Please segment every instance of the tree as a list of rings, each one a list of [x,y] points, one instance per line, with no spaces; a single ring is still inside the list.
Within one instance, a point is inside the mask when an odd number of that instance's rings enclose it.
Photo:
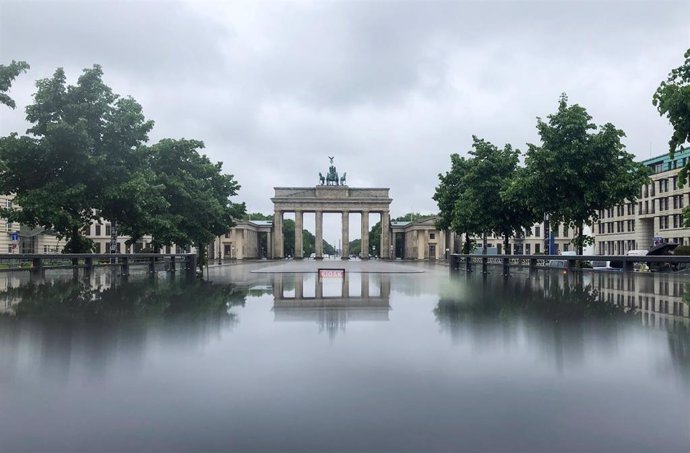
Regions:
[[[550,221],[567,224],[577,230],[573,242],[577,247],[578,254],[582,254],[582,246],[593,243],[593,238],[584,235],[583,226],[598,220],[598,211],[610,208],[624,202],[635,203],[642,185],[649,180],[649,169],[643,165],[634,161],[634,156],[626,151],[620,139],[626,135],[610,123],[597,127],[585,109],[577,104],[569,105],[567,97],[564,93],[560,98],[557,112],[548,116],[547,123],[538,118],[537,128],[542,142],[540,146],[529,144],[526,160],[526,168],[522,182],[525,196],[536,211],[549,215]]]
[[[690,141],[690,48],[684,54],[685,62],[670,72],[666,81],[662,81],[653,96],[652,102],[661,116],[666,116],[673,127],[673,133],[669,142],[669,150],[672,158],[675,151]],[[682,169],[683,177],[678,179],[681,184],[685,182],[690,164]]]
[[[457,233],[465,235],[465,244],[463,248],[463,253],[470,253],[471,241],[469,232],[475,227],[469,223],[469,219],[455,215],[456,202],[463,197],[467,189],[465,182],[465,177],[470,170],[472,165],[472,161],[460,156],[456,153],[451,155],[451,170],[443,174],[438,175],[440,182],[435,191],[433,198],[436,201],[439,208],[439,219],[437,222],[437,226],[440,230],[451,229]]]
[[[242,219],[245,220],[255,220],[272,221],[273,219],[273,215],[267,215],[262,213],[256,212],[252,212],[254,213],[247,213],[243,215]]]
[[[14,100],[7,94],[15,78],[20,74],[27,71],[30,67],[29,64],[23,61],[13,61],[8,65],[0,65],[0,103],[5,105],[13,109],[16,107]]]
[[[459,224],[464,224],[466,233],[482,235],[485,248],[487,234],[494,233],[503,237],[505,253],[510,253],[509,238],[534,224],[534,214],[527,204],[517,194],[516,188],[520,185],[517,181],[517,173],[520,152],[507,143],[502,150],[489,142],[473,136],[473,149],[469,152],[470,162],[462,178],[462,183],[465,189],[464,195],[455,201],[453,221]]]
[[[434,216],[432,214],[410,213],[406,213],[405,215],[395,218],[394,221],[412,221],[421,220],[429,218]],[[447,227],[443,228],[438,228],[441,229],[445,229],[449,228],[449,224]]]
[[[164,139],[149,148],[148,165],[153,175],[152,187],[162,200],[161,204],[152,207],[149,215],[138,222],[126,225],[125,233],[130,235],[134,241],[146,234],[151,234],[153,238],[152,245],[154,249],[174,243],[180,246],[195,245],[199,251],[201,265],[205,262],[206,245],[235,225],[235,220],[245,215],[246,208],[244,203],[231,203],[230,197],[235,196],[240,188],[233,175],[222,174],[222,163],[212,163],[207,156],[201,154],[197,151],[205,146],[202,141],[181,139],[182,140]]]
[[[27,119],[33,126],[26,131],[32,136],[18,137],[15,133],[0,140],[0,156],[4,168],[0,176],[0,191],[6,194],[13,193],[19,209],[4,209],[1,215],[30,226],[41,226],[69,239],[65,248],[66,252],[86,252],[91,250],[91,243],[81,235],[89,226],[92,219],[104,218],[113,222],[140,223],[148,219],[150,207],[162,203],[151,183],[152,175],[146,167],[146,151],[142,148],[153,125],[153,121],[145,121],[140,104],[130,98],[121,98],[103,83],[101,66],[95,65],[80,76],[76,85],[68,86],[63,68],[57,68],[52,78],[39,80],[33,103],[26,108]]]

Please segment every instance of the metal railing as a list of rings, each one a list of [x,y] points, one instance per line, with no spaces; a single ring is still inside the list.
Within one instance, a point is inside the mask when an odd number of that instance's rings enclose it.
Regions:
[[[471,270],[473,264],[481,264],[485,270],[486,265],[504,265],[504,273],[508,273],[508,268],[518,266],[529,267],[530,269],[559,267],[569,269],[576,268],[578,262],[600,262],[613,261],[622,263],[622,271],[633,271],[636,264],[668,264],[675,267],[680,264],[685,264],[690,268],[690,255],[686,256],[663,255],[641,256],[599,255],[502,255],[450,254],[450,266],[451,272],[460,270],[463,264],[466,270]],[[565,264],[562,266],[551,266],[551,260]]]
[[[192,275],[196,273],[197,254],[168,254],[146,253],[124,254],[118,254],[0,254],[0,270],[10,271],[25,270],[36,272],[41,272],[47,269],[78,269],[82,268],[89,271],[97,267],[118,267],[123,275],[128,275],[131,266],[147,266],[148,272],[153,273],[160,270],[175,272],[179,269]]]

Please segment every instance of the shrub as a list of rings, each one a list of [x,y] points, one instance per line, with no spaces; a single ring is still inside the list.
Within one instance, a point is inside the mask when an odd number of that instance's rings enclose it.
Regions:
[[[690,245],[681,245],[674,249],[673,254],[676,255],[690,255]]]

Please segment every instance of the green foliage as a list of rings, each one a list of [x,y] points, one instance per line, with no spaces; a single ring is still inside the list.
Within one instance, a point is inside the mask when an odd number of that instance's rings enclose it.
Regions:
[[[283,219],[283,238],[284,256],[295,256],[295,221],[291,219]],[[303,245],[304,257],[308,257],[313,253],[315,253],[316,238],[312,233],[305,229],[303,229]],[[326,255],[335,255],[335,248],[325,240],[323,242],[323,253]]]
[[[653,96],[652,102],[661,116],[666,116],[673,127],[673,133],[669,142],[669,150],[672,158],[675,151],[690,141],[690,48],[684,54],[685,62],[670,72],[666,81],[662,81]],[[683,177],[679,178],[679,183],[684,183],[687,177],[688,165],[682,171]]]
[[[451,171],[443,175],[439,175],[440,183],[434,196],[440,209],[437,225],[441,230],[450,227],[456,232],[471,235],[483,235],[494,233],[503,236],[505,240],[533,224],[536,215],[525,202],[521,179],[523,173],[518,170],[519,152],[507,144],[502,150],[487,141],[473,136],[473,148],[469,153],[470,158],[462,158],[455,154],[451,156]],[[472,243],[465,243],[465,249],[470,249]]]
[[[262,213],[254,212],[252,213],[247,213],[242,216],[243,221],[244,220],[261,220],[268,221],[273,220],[273,215],[267,215]]]
[[[451,171],[438,175],[440,182],[435,191],[433,198],[436,201],[439,208],[439,219],[436,227],[442,230],[451,228],[458,233],[463,233],[468,231],[468,226],[454,215],[455,207],[457,200],[463,197],[467,188],[465,177],[469,173],[472,163],[470,160],[461,157],[457,154],[451,154]]]
[[[673,250],[673,254],[676,255],[690,255],[690,245],[680,245]]]
[[[610,208],[624,202],[636,202],[641,186],[649,181],[649,168],[634,161],[634,156],[626,151],[620,139],[626,135],[610,123],[597,127],[585,109],[577,104],[568,105],[567,97],[564,93],[559,100],[558,112],[548,116],[548,122],[538,120],[537,128],[542,142],[540,146],[530,144],[526,159],[526,170],[522,181],[525,197],[536,212],[548,214],[551,222],[567,224],[577,230],[578,254],[582,252],[581,246],[590,240],[582,235],[583,225],[598,220],[598,211]]]
[[[433,214],[410,213],[398,217],[392,220],[397,221],[413,221],[424,220],[433,217]]]
[[[74,252],[91,251],[91,244],[80,236],[92,220],[102,218],[117,224],[118,234],[131,235],[133,242],[148,234],[154,235],[153,249],[174,243],[182,247],[196,245],[201,256],[199,262],[204,263],[205,245],[234,225],[233,220],[244,215],[245,205],[230,203],[229,197],[236,195],[240,186],[231,175],[222,174],[222,164],[213,162],[197,151],[204,147],[201,141],[164,139],[150,147],[144,146],[154,122],[145,119],[140,105],[130,97],[124,98],[114,93],[102,80],[103,73],[100,66],[95,65],[80,76],[76,85],[67,85],[64,71],[58,67],[52,78],[39,80],[33,103],[26,108],[27,120],[33,125],[26,131],[32,135],[20,137],[15,134],[0,139],[0,193],[16,195],[14,201],[20,208],[7,208],[0,210],[0,215],[32,227],[41,226],[69,239],[66,250]]]
[[[22,73],[27,71],[30,67],[29,64],[23,61],[13,61],[8,65],[0,65],[0,104],[3,104],[13,109],[16,107],[14,100],[7,94],[14,79]]]
[[[16,203],[21,209],[4,210],[3,216],[33,227],[39,225],[54,231],[61,237],[69,237],[73,248],[85,243],[77,237],[89,224],[92,219],[101,216],[109,220],[135,221],[150,205],[158,202],[155,191],[150,188],[151,173],[145,171],[145,154],[140,149],[154,123],[145,119],[140,105],[130,98],[121,98],[103,83],[101,66],[95,65],[80,76],[76,85],[68,86],[63,69],[57,69],[52,78],[39,80],[33,103],[26,108],[27,120],[33,125],[26,131],[33,135],[20,137],[15,134],[0,139],[0,156],[4,164],[0,179],[0,191],[5,194],[14,193]]]

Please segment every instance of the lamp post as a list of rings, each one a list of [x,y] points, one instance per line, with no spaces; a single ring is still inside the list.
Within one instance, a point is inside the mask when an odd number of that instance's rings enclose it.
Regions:
[[[231,245],[231,260],[235,259],[234,258],[235,245],[234,247],[234,245]]]

